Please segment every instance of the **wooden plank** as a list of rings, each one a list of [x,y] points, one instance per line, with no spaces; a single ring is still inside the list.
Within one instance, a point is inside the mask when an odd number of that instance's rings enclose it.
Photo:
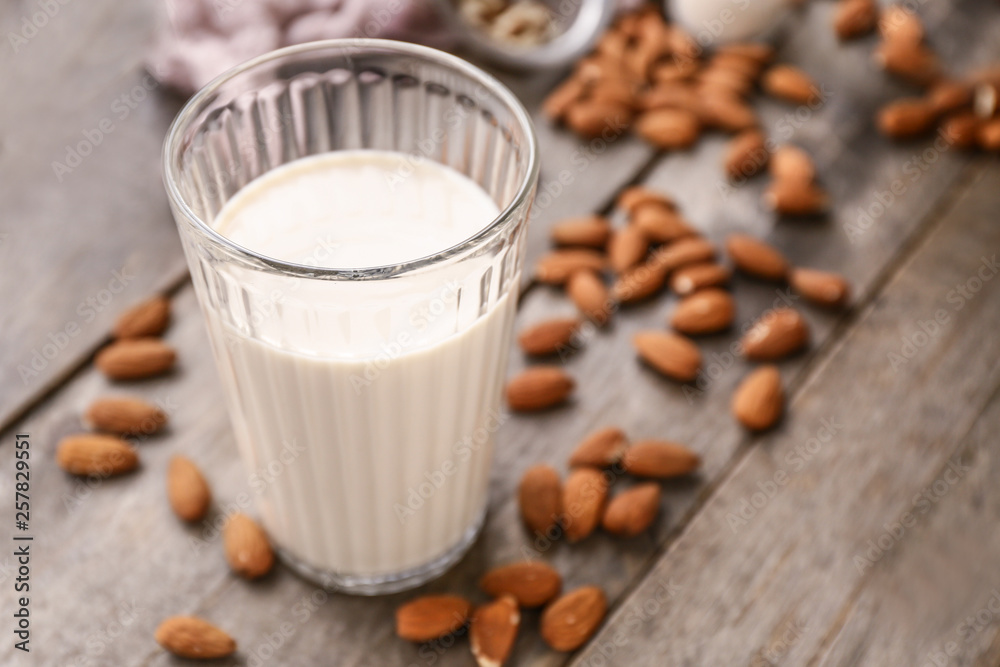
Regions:
[[[1000,381],[1000,341],[993,333],[1000,322],[1000,302],[995,297],[996,283],[989,283],[969,299],[958,300],[951,291],[973,279],[1000,243],[1000,232],[991,222],[1000,176],[992,169],[947,217],[945,224],[930,236],[829,358],[821,362],[793,403],[783,427],[751,449],[644,581],[621,603],[612,620],[573,664],[594,664],[601,651],[614,651],[616,664],[669,664],[735,664],[775,655],[785,664],[809,664],[863,576],[854,561],[881,532],[883,524],[897,519],[921,489],[929,485],[990,400]],[[628,618],[656,595],[657,582],[676,581],[675,594],[646,623],[630,624]],[[937,334],[918,335],[936,316],[942,317]],[[943,403],[943,395],[962,398]],[[914,342],[912,354],[903,340]]]

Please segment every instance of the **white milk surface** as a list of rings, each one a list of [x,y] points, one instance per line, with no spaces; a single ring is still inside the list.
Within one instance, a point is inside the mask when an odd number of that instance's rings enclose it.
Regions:
[[[213,336],[236,338],[239,344],[221,346],[220,370],[227,387],[236,433],[267,528],[279,547],[314,568],[343,575],[375,576],[402,572],[432,562],[460,542],[480,517],[484,507],[515,298],[504,296],[468,327],[446,327],[408,347],[405,330],[387,337],[394,342],[374,359],[371,336],[350,336],[334,329],[309,323],[277,313],[259,327],[275,328],[274,340],[246,338],[210,311],[208,317]],[[213,227],[240,245],[274,258],[334,268],[356,268],[393,264],[424,257],[461,243],[494,220],[499,210],[488,194],[469,178],[437,163],[378,151],[346,151],[302,159],[267,173],[238,192],[217,216]],[[393,281],[393,289],[432,292],[439,288],[418,275]],[[366,309],[365,299],[350,291],[337,292],[337,304],[349,320],[353,308]],[[309,285],[296,289],[296,299],[311,299],[310,289],[331,286]]]

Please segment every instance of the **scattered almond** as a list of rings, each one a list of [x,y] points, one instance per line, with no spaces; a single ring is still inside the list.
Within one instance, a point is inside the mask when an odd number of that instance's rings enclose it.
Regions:
[[[937,112],[930,102],[922,98],[905,98],[891,102],[879,111],[877,122],[880,131],[887,136],[900,139],[916,137],[927,133],[933,128],[937,118]]]
[[[114,337],[119,339],[132,338],[155,337],[163,333],[169,324],[170,314],[170,303],[167,298],[157,295],[130,308],[121,314],[117,319],[112,331]]]
[[[522,371],[508,382],[506,390],[507,401],[511,409],[517,411],[535,411],[552,407],[565,401],[573,391],[575,384],[574,380],[561,369],[554,366],[535,366]]]
[[[589,138],[596,138],[606,134],[609,139],[622,133],[632,122],[632,110],[627,106],[615,101],[591,99],[572,103],[565,112],[564,119],[567,125],[582,137]]]
[[[57,463],[64,470],[75,475],[79,475],[107,477],[127,472],[137,467],[139,462],[136,450],[126,442],[117,437],[97,434],[78,434],[63,438],[59,443],[56,454]]]
[[[730,133],[740,132],[757,127],[759,123],[753,108],[741,98],[734,94],[704,94],[700,99],[698,111],[698,117],[704,127],[715,128]]]
[[[175,616],[163,620],[155,631],[155,640],[165,649],[176,656],[189,659],[216,659],[228,656],[235,652],[237,647],[236,642],[224,631],[200,618],[191,616]]]
[[[597,526],[603,511],[608,491],[608,483],[603,472],[592,468],[581,467],[571,470],[563,489],[564,533],[570,542],[577,542],[589,536]]]
[[[775,179],[799,183],[809,183],[815,180],[816,175],[815,167],[811,158],[802,148],[789,144],[785,144],[775,150],[769,164],[769,171]]]
[[[837,4],[834,17],[834,27],[837,35],[842,41],[862,36],[873,31],[878,20],[878,8],[875,0],[840,0]]]
[[[724,160],[724,170],[731,179],[736,180],[748,178],[756,174],[768,163],[770,155],[766,147],[765,137],[759,129],[750,129],[742,132],[733,138],[729,143]]]
[[[808,327],[801,315],[796,310],[789,308],[779,308],[770,311],[760,318],[741,338],[740,344],[744,354],[748,359],[764,361],[778,360],[801,349],[808,343],[809,337]]]
[[[931,88],[926,99],[936,115],[949,113],[969,108],[973,100],[973,90],[972,86],[964,82],[949,80],[941,80]]]
[[[717,263],[705,262],[707,263],[693,264],[680,268],[673,275],[670,282],[671,289],[679,295],[686,296],[706,287],[716,287],[728,284],[730,277],[730,272],[728,268]]]
[[[625,537],[633,537],[647,530],[659,513],[661,492],[659,484],[652,482],[647,482],[635,486],[613,497],[606,508],[602,521],[602,527],[607,531],[613,534]]]
[[[660,205],[672,210],[676,208],[675,204],[671,198],[664,194],[650,189],[643,186],[631,186],[622,192],[619,196],[616,202],[617,206],[628,214],[633,215],[639,207],[648,204],[655,204]]]
[[[165,373],[173,367],[176,359],[176,353],[170,346],[158,339],[152,338],[121,339],[100,350],[95,359],[95,366],[110,379],[121,380],[139,379]]]
[[[732,411],[737,420],[747,428],[754,431],[766,430],[775,424],[783,412],[784,397],[780,374],[776,366],[768,365],[757,369],[747,376],[737,388],[732,401]]]
[[[727,237],[725,244],[726,250],[736,267],[743,272],[758,278],[775,281],[783,281],[786,277],[790,268],[787,259],[776,249],[767,243],[748,235],[740,234],[732,234]]]
[[[507,660],[515,642],[520,623],[520,611],[516,600],[511,596],[505,596],[478,608],[472,616],[470,627],[470,639],[471,649],[479,667],[501,667]]]
[[[983,122],[977,129],[976,139],[979,146],[985,150],[994,151],[1000,151],[1000,118],[992,118]]]
[[[417,598],[399,607],[396,611],[396,633],[400,638],[414,642],[427,642],[451,634],[464,627],[468,621],[472,611],[472,604],[462,597],[451,595],[430,595]]]
[[[972,110],[951,114],[944,119],[941,126],[941,134],[955,146],[959,148],[971,148],[976,144],[979,128],[982,122]]]
[[[669,478],[689,474],[700,466],[700,457],[695,453],[682,445],[670,441],[646,440],[635,443],[627,450],[623,459],[623,467],[630,474],[641,477],[660,478]]]
[[[793,66],[781,64],[770,67],[763,75],[761,85],[765,92],[774,97],[800,105],[813,105],[821,100],[820,92],[817,86],[805,72]]]
[[[579,330],[580,320],[576,318],[558,318],[541,322],[525,329],[518,335],[518,343],[525,353],[538,356],[554,354],[568,347]]]
[[[123,435],[151,435],[161,428],[167,423],[167,416],[161,409],[140,399],[125,397],[106,397],[94,401],[88,408],[84,415],[84,420],[95,429]]]
[[[939,80],[941,74],[940,65],[934,52],[922,44],[903,41],[885,41],[877,47],[874,56],[875,62],[887,71],[917,86],[929,86]]]
[[[697,235],[695,231],[680,215],[675,209],[662,204],[648,203],[634,208],[630,221],[631,225],[640,230],[647,240],[658,243],[670,243],[681,238]]]
[[[684,149],[690,147],[698,139],[700,132],[700,125],[698,117],[695,113],[687,110],[671,108],[663,108],[645,112],[637,120],[635,129],[641,136],[655,146],[665,150]]]
[[[789,282],[792,288],[808,300],[819,305],[830,307],[841,307],[850,299],[850,287],[846,280],[839,274],[804,268],[794,268],[789,275]]]
[[[547,607],[541,618],[541,635],[545,642],[552,648],[558,651],[572,651],[583,645],[596,631],[602,622],[607,612],[607,603],[604,593],[598,587],[586,586],[575,590],[562,596]]]
[[[554,529],[563,513],[562,502],[562,484],[558,474],[551,466],[538,464],[525,471],[520,483],[518,493],[519,506],[524,523],[532,532],[547,535]]]
[[[898,4],[886,6],[878,23],[879,32],[885,41],[907,44],[918,44],[924,39],[924,30],[921,20],[914,12],[912,8],[907,8]]]
[[[512,596],[522,608],[533,608],[542,606],[557,596],[561,590],[562,580],[557,571],[549,565],[540,561],[533,560],[512,563],[491,569],[480,579],[479,586],[484,592],[492,597]]]
[[[622,273],[642,261],[647,254],[649,243],[645,235],[641,229],[633,225],[629,225],[614,232],[609,241],[607,250],[610,267],[617,273]]]
[[[553,251],[541,258],[536,265],[536,278],[542,282],[552,284],[564,284],[574,272],[585,270],[602,271],[606,263],[604,255],[594,250],[573,248]]]
[[[611,289],[611,298],[616,301],[625,304],[635,303],[656,294],[664,285],[668,271],[656,265],[654,261],[650,260],[627,271],[616,280]]]
[[[707,288],[698,291],[682,299],[678,304],[671,317],[670,323],[673,328],[682,333],[690,335],[702,335],[714,333],[727,329],[731,326],[735,315],[735,305],[732,297],[727,291],[717,288]]]
[[[695,379],[701,367],[701,354],[697,346],[687,338],[671,332],[647,331],[635,334],[633,344],[644,361],[663,374],[681,382],[689,382]]]
[[[606,427],[590,434],[578,445],[571,455],[568,462],[570,467],[588,467],[603,468],[611,466],[619,461],[628,445],[626,435],[621,429],[614,427]]]
[[[569,246],[579,246],[603,249],[611,235],[611,226],[607,220],[599,216],[587,216],[583,217],[565,219],[553,226],[551,234],[552,241],[558,245]]]
[[[543,113],[553,120],[563,120],[570,107],[583,95],[585,88],[583,82],[575,78],[570,78],[555,88],[544,101],[542,107]]]
[[[196,464],[188,458],[181,456],[174,456],[169,464],[167,480],[167,490],[169,503],[175,514],[184,521],[192,522],[201,520],[207,513],[211,500],[211,492],[207,482]]]
[[[657,268],[668,273],[687,265],[714,260],[716,252],[715,247],[706,239],[699,237],[691,237],[681,239],[659,249],[653,253],[649,262],[650,266]]]
[[[264,576],[272,569],[274,562],[274,554],[265,532],[253,519],[242,513],[235,513],[226,523],[223,533],[224,548],[227,561],[231,569],[238,574],[248,579],[254,579]]]
[[[592,271],[586,270],[575,273],[569,280],[566,287],[567,294],[583,315],[598,325],[606,324],[613,310],[613,302],[608,289],[599,275]]]
[[[763,201],[767,207],[781,214],[801,216],[820,214],[829,207],[829,199],[825,191],[814,183],[796,182],[785,180],[776,180],[768,188],[764,194]]]

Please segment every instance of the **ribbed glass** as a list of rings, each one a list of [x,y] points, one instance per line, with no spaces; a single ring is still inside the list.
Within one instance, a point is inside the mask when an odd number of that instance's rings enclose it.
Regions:
[[[484,512],[493,439],[500,417],[500,380],[505,365],[529,211],[537,177],[537,148],[528,116],[512,94],[487,74],[454,57],[423,47],[378,40],[337,40],[293,47],[265,55],[224,75],[196,95],[178,115],[164,148],[165,181],[211,341],[239,445],[264,522],[283,556],[295,569],[331,587],[362,593],[379,593],[414,586],[444,570],[464,553],[477,533]],[[279,260],[235,244],[212,229],[211,221],[238,190],[260,175],[299,158],[333,151],[363,149],[392,151],[440,162],[473,179],[493,198],[502,214],[471,239],[433,255],[394,265],[354,269],[325,268]],[[318,372],[328,360],[357,370],[348,374]],[[259,417],[278,402],[285,406],[278,420]],[[438,472],[455,465],[441,485]],[[416,441],[434,443],[433,447],[412,447]]]

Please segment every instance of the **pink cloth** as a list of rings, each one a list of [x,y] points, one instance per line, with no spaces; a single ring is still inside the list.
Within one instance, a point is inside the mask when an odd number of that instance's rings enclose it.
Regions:
[[[250,58],[283,46],[325,39],[349,37],[383,38],[417,42],[440,48],[452,48],[455,39],[445,29],[430,0],[167,0],[168,20],[161,27],[155,44],[147,60],[148,69],[165,86],[187,96],[226,70]]]

